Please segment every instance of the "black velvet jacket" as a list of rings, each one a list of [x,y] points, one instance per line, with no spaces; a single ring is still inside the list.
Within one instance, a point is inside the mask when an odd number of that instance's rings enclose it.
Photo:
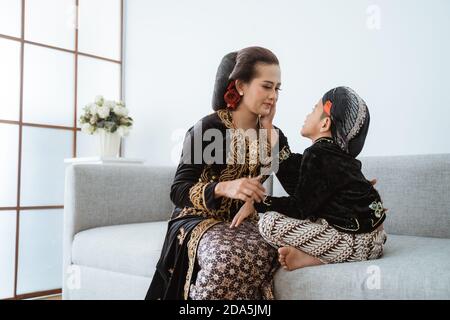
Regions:
[[[361,171],[361,162],[341,150],[337,144],[330,138],[321,138],[310,147],[305,150],[301,160],[301,164],[297,167],[298,175],[298,180],[294,193],[287,197],[267,197],[263,203],[255,203],[255,207],[258,212],[275,211],[297,219],[309,219],[313,221],[319,218],[323,218],[334,227],[342,232],[353,233],[364,233],[374,231],[385,219],[385,213],[379,193],[364,176]]]

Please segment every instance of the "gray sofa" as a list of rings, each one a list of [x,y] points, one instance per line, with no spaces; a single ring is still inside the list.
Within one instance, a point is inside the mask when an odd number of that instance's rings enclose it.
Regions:
[[[383,259],[373,261],[316,266],[288,272],[280,269],[275,275],[275,294],[278,299],[450,299],[450,154],[438,155],[375,157],[362,158],[364,172],[367,178],[378,178],[377,188],[380,192],[389,211],[385,226],[388,236]],[[64,239],[63,299],[143,299],[150,283],[163,242],[169,216],[173,207],[169,198],[169,192],[175,168],[138,165],[114,165],[76,164],[66,168]],[[276,179],[273,183],[273,194],[280,195],[284,192]]]

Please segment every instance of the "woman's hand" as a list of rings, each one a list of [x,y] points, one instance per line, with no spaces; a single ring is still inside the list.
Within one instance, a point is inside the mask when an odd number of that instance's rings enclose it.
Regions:
[[[226,197],[234,199],[238,199],[246,202],[249,201],[255,201],[259,203],[264,199],[266,190],[265,189],[260,182],[261,176],[251,178],[242,178],[230,181],[226,181],[220,182],[216,185],[214,192],[215,194],[215,198]]]
[[[237,227],[248,217],[255,212],[255,209],[252,201],[248,201],[243,205],[233,219],[230,225],[230,228]]]

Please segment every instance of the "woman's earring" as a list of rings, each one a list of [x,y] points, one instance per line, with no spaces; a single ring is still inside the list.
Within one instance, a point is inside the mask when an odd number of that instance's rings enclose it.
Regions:
[[[239,92],[240,96],[243,96],[243,93],[241,92]]]

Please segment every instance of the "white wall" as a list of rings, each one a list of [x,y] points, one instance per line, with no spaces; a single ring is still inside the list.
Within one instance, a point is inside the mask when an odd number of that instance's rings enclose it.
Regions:
[[[371,126],[362,156],[443,153],[450,153],[448,134],[450,111],[447,98],[450,91],[450,1],[444,0],[387,1],[335,0],[294,1],[240,0],[216,1],[206,0],[168,1],[126,0],[125,27],[125,52],[124,61],[125,99],[135,120],[135,127],[125,142],[125,156],[145,158],[148,164],[175,165],[179,157],[179,145],[185,131],[203,116],[211,112],[211,97],[216,69],[223,55],[233,50],[252,45],[264,46],[275,52],[280,60],[282,71],[282,89],[275,122],[286,134],[294,151],[301,152],[311,143],[299,136],[299,130],[306,115],[323,93],[334,86],[347,85],[355,89],[368,103],[371,114]]]

